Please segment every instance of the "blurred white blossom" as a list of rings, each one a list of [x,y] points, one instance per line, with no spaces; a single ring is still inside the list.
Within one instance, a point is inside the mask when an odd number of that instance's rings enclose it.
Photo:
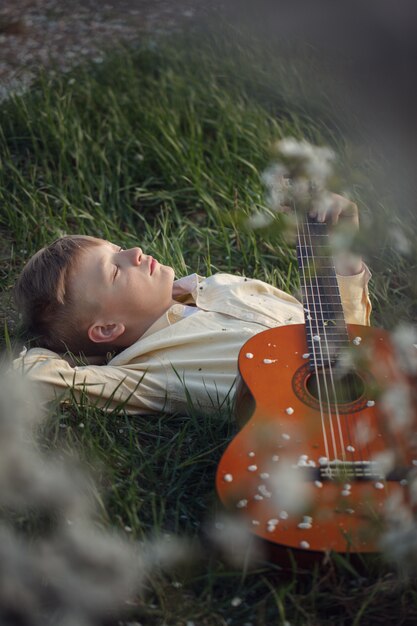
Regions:
[[[313,184],[320,188],[325,188],[328,178],[332,172],[332,166],[335,156],[333,151],[327,147],[314,146],[304,140],[299,141],[293,138],[285,138],[276,143],[276,151],[291,162],[291,168],[299,168],[299,172],[309,180]]]
[[[384,521],[386,526],[386,530],[381,537],[381,549],[387,558],[403,569],[415,570],[417,565],[417,525],[410,508],[405,502],[401,492],[395,491],[387,498],[384,508]]]
[[[383,411],[387,417],[390,430],[395,434],[399,436],[399,440],[405,443],[406,449],[402,446],[397,450],[397,438],[393,438],[393,453],[399,453],[399,459],[406,453],[408,458],[417,458],[416,447],[417,405],[416,401],[417,347],[417,331],[414,325],[401,323],[397,326],[391,334],[392,343],[394,348],[393,357],[393,363],[395,380],[387,385],[382,391],[380,400]],[[403,485],[403,492],[394,492],[387,500],[384,513],[384,519],[387,530],[383,533],[381,546],[386,556],[403,570],[417,572],[417,474],[414,460]]]
[[[407,236],[402,228],[398,226],[395,226],[390,229],[390,235],[392,244],[395,249],[399,252],[404,255],[408,255],[412,250],[412,246],[410,240]]]
[[[273,211],[284,205],[288,194],[289,182],[287,176],[287,171],[285,167],[278,163],[274,163],[265,170],[262,175],[262,180],[268,192],[267,199],[268,204]]]
[[[234,567],[242,567],[250,565],[258,561],[264,557],[262,547],[250,531],[249,521],[247,521],[242,517],[225,513],[217,516],[215,522],[208,525],[208,529],[207,534],[214,545],[220,552],[223,558]]]
[[[392,338],[395,349],[398,364],[402,371],[407,374],[413,375],[417,374],[417,331],[416,327],[409,324],[399,324],[392,333]]]
[[[389,426],[391,430],[395,432],[402,431],[408,431],[415,418],[412,402],[412,389],[407,385],[403,383],[399,383],[391,385],[384,390],[381,396],[380,403],[385,413],[389,418]]]
[[[384,477],[388,475],[390,471],[394,469],[396,460],[394,451],[388,449],[377,453],[373,455],[371,460],[376,464],[378,470]]]
[[[288,209],[295,206],[299,209],[305,210],[305,208],[315,209],[318,213],[325,212],[332,201],[332,196],[326,189],[328,179],[331,174],[335,155],[332,150],[327,147],[314,146],[304,140],[299,141],[293,138],[284,138],[274,145],[275,161],[262,173],[262,180],[266,188],[266,201],[269,210],[256,210],[248,220],[249,225],[253,228],[262,228],[271,224],[276,214],[283,212],[288,213]]]
[[[251,228],[256,229],[261,228],[265,228],[270,225],[273,221],[274,217],[272,213],[266,211],[256,210],[251,215],[248,220],[248,224]]]
[[[139,545],[112,531],[99,528],[90,479],[74,462],[70,464],[42,451],[36,440],[36,429],[42,417],[35,394],[24,379],[15,373],[0,371],[0,623],[40,626],[51,623],[55,626],[93,626],[126,610],[127,604],[134,594],[141,590],[146,579],[150,574],[189,558],[193,555],[188,543],[172,537],[156,538]],[[31,520],[33,530],[26,530],[20,522],[26,518]]]
[[[305,480],[302,472],[297,465],[296,459],[292,462],[286,459],[282,459],[277,467],[271,474],[270,480],[272,496],[272,500],[275,508],[286,511],[290,514],[305,512],[309,508],[311,501],[311,493],[308,481]]]

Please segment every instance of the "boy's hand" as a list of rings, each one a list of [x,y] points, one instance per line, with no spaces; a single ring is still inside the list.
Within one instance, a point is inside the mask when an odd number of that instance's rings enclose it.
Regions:
[[[359,219],[358,208],[356,204],[348,199],[338,194],[330,193],[330,202],[320,210],[310,212],[311,217],[316,218],[320,222],[327,222],[329,226],[340,225],[349,233],[349,238],[352,237],[359,227]],[[362,271],[363,265],[361,257],[348,251],[341,249],[335,255],[335,263],[337,274],[346,276],[358,274]]]
[[[310,217],[317,218],[317,222],[326,222],[330,225],[334,225],[338,223],[354,231],[358,230],[359,226],[359,214],[357,205],[350,200],[338,194],[332,193],[330,195],[330,202],[318,210],[313,210],[309,212]]]

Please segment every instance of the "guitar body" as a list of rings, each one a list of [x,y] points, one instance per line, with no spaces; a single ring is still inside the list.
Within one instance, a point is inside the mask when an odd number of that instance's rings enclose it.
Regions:
[[[256,335],[243,346],[239,356],[240,381],[236,401],[236,415],[243,426],[226,450],[219,464],[216,479],[217,492],[226,510],[243,517],[250,531],[273,547],[276,555],[289,548],[305,562],[306,552],[314,561],[328,551],[363,554],[378,552],[381,533],[384,528],[383,513],[388,501],[400,503],[408,499],[407,472],[416,464],[407,446],[389,425],[389,418],[377,404],[378,392],[395,379],[396,374],[390,337],[385,331],[365,326],[348,325],[349,351],[366,356],[366,370],[352,368],[343,378],[340,389],[336,380],[341,372],[335,367],[316,383],[311,369],[304,325],[291,325],[262,332]],[[394,462],[386,471],[383,461],[396,450]]]

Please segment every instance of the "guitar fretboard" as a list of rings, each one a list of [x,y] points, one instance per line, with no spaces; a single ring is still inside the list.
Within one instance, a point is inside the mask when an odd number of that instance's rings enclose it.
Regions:
[[[326,224],[317,222],[308,217],[299,227],[297,247],[297,254],[303,303],[305,315],[305,323],[310,365],[311,369],[328,366],[334,363],[342,347],[347,346],[349,342],[342,304],[329,242]]]

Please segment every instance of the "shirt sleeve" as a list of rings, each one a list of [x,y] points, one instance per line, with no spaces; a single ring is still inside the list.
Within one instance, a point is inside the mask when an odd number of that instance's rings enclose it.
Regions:
[[[100,408],[110,411],[117,409],[124,410],[129,413],[144,414],[159,413],[167,410],[166,403],[166,382],[162,379],[146,369],[135,364],[132,368],[119,366],[103,365],[72,366],[58,354],[48,350],[39,348],[34,348],[13,361],[13,369],[19,371],[31,381],[37,384],[43,402],[56,401],[68,401],[72,399],[76,402],[87,401]]]
[[[357,274],[349,276],[345,276],[337,275],[338,282],[346,323],[365,325],[370,325],[370,318],[372,307],[371,302],[369,297],[368,284],[371,274],[367,266],[363,264],[362,270]]]

